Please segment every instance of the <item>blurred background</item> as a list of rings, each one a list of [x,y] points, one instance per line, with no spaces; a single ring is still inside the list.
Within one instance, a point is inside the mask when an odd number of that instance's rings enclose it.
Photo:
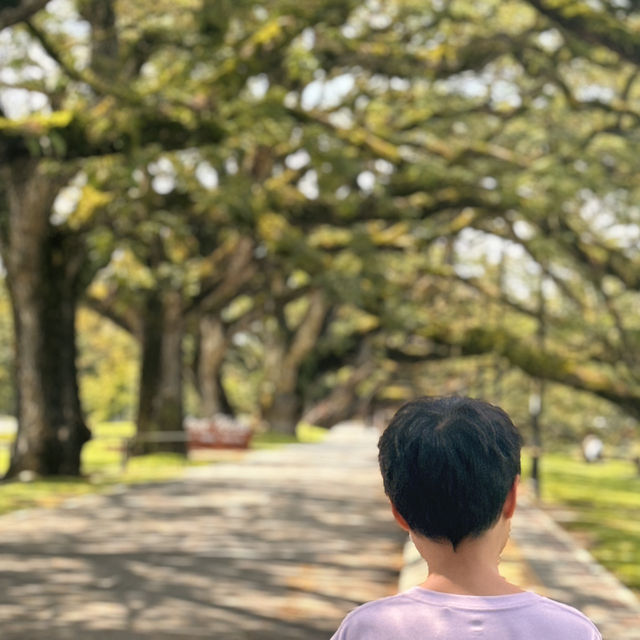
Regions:
[[[525,475],[564,525],[628,586],[640,592],[640,218],[640,5],[634,0],[305,0],[136,0],[13,0],[0,3],[0,235],[3,275],[0,296],[0,460],[0,511],[58,503],[62,498],[125,483],[171,478],[201,460],[196,451],[224,445],[224,432],[247,435],[237,446],[271,447],[288,442],[321,440],[335,423],[356,419],[380,427],[403,401],[418,395],[462,394],[485,398],[509,411],[526,438]]]

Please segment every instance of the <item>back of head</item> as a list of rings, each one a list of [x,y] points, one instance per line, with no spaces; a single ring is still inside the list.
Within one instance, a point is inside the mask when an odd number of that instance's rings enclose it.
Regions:
[[[387,495],[412,530],[434,540],[449,540],[455,549],[464,538],[480,535],[491,527],[499,517],[508,493],[520,471],[521,436],[507,414],[501,409],[483,401],[460,397],[420,398],[405,404],[395,415],[379,440],[379,462]]]

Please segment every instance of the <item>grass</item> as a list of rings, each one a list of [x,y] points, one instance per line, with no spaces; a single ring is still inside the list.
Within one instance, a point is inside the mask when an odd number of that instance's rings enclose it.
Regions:
[[[112,422],[99,424],[93,427],[93,439],[84,446],[82,454],[83,478],[38,479],[28,482],[13,481],[0,484],[0,514],[27,508],[56,506],[65,499],[92,493],[104,492],[118,485],[129,485],[172,480],[179,477],[187,467],[228,459],[227,452],[207,451],[205,456],[188,459],[178,454],[160,453],[130,458],[124,470],[122,466],[122,445],[125,439],[134,435],[135,427],[132,422]],[[252,441],[251,448],[260,449],[276,448],[285,444],[297,442],[316,442],[324,438],[326,430],[303,424],[298,427],[297,436],[272,433],[257,434]],[[9,447],[12,436],[0,434],[0,476],[9,466]]]
[[[59,478],[36,479],[28,482],[13,481],[0,484],[0,514],[26,508],[43,507],[54,507],[67,498],[107,491],[115,486],[167,480],[177,477],[188,466],[194,464],[180,455],[161,453],[132,458],[127,464],[126,469],[122,468],[122,446],[124,439],[134,435],[134,425],[130,422],[101,423],[93,428],[93,439],[84,446],[82,454],[82,465],[84,477],[78,478],[65,477]],[[0,473],[4,473],[9,463],[9,448],[3,447],[0,451]]]
[[[587,464],[578,456],[546,454],[542,460],[541,473],[542,501],[550,506],[553,515],[563,527],[575,535],[597,560],[611,571],[625,584],[640,595],[640,478],[632,462],[621,460],[607,460],[594,464]]]
[[[266,432],[255,435],[252,440],[252,448],[257,449],[269,449],[276,448],[285,444],[298,443],[312,443],[321,442],[326,436],[328,430],[306,423],[300,423],[297,427],[295,435],[291,434],[285,434],[274,432]]]

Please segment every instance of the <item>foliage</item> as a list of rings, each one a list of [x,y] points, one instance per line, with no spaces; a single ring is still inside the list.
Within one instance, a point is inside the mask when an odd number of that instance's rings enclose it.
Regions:
[[[578,414],[594,412],[607,423],[624,422],[623,432],[640,416],[638,281],[638,107],[636,9],[570,0],[561,3],[538,0],[423,2],[256,2],[102,3],[110,9],[99,20],[96,2],[54,3],[11,33],[13,86],[45,97],[48,107],[1,120],[0,152],[58,159],[77,170],[56,224],[60,232],[82,234],[90,255],[88,299],[93,307],[140,339],[146,313],[175,293],[179,330],[185,330],[190,388],[200,395],[215,388],[236,411],[258,413],[268,422],[292,427],[305,413],[324,425],[353,413],[367,414],[417,393],[463,391],[503,398],[522,423],[527,422],[531,380],[547,379],[543,420],[554,441],[579,436],[592,427]],[[215,319],[219,332],[215,357],[203,355],[203,318]],[[85,403],[102,404],[88,383],[83,385]],[[92,366],[83,346],[84,367]]]
[[[82,402],[91,423],[128,419],[132,419],[135,406],[135,393],[139,359],[137,347],[130,336],[109,321],[86,309],[82,309],[78,315],[79,357],[79,378]]]

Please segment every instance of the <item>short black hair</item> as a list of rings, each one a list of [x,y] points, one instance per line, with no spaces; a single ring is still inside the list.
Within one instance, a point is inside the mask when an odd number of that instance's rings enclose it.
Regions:
[[[407,403],[398,410],[379,439],[379,461],[386,494],[412,530],[434,540],[449,540],[455,549],[464,538],[478,536],[490,528],[498,519],[509,491],[520,471],[521,435],[505,411],[489,403],[474,398],[455,397],[423,397]]]

